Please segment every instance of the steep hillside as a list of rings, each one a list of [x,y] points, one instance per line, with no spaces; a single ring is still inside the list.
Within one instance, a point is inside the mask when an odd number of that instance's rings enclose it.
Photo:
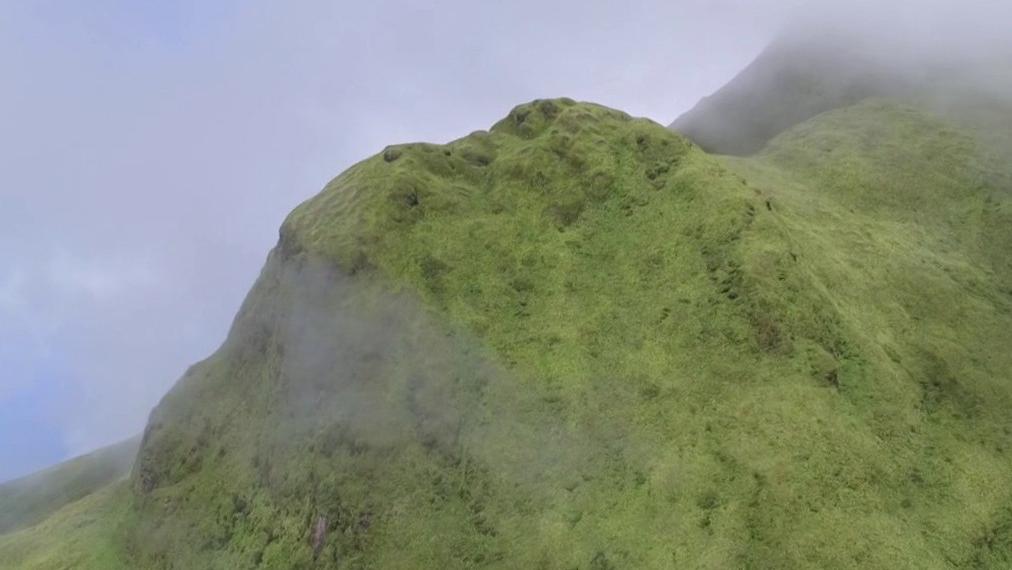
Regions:
[[[857,358],[876,374],[839,383],[840,396],[866,411],[862,422],[880,434],[882,444],[896,443],[891,463],[904,468],[875,476],[878,486],[894,480],[900,511],[934,555],[909,566],[1004,568],[1012,564],[1012,495],[1008,490],[1012,425],[1008,412],[1012,390],[1012,328],[1012,163],[995,155],[994,148],[982,147],[980,140],[994,141],[987,133],[963,131],[915,108],[884,100],[872,100],[827,113],[775,138],[761,154],[747,159],[726,159],[726,164],[766,194],[792,239],[799,261],[809,266],[865,350],[844,356],[844,362]]]
[[[136,456],[141,438],[137,437],[66,462],[30,476],[0,484],[0,535],[22,528],[31,526],[66,506],[127,476]]]
[[[55,466],[39,473],[0,485],[0,569],[61,570],[71,568],[93,568],[107,570],[129,567],[123,547],[123,526],[129,511],[130,498],[127,477],[134,462],[140,442],[139,436]]]
[[[159,521],[149,536],[180,536],[145,562],[211,559],[224,566],[261,563],[297,567],[315,556],[320,565],[373,567],[587,565],[669,563],[673,547],[689,555],[708,530],[675,509],[657,508],[657,497],[682,504],[699,518],[713,508],[710,485],[719,468],[707,451],[693,449],[704,420],[690,410],[705,405],[754,372],[755,360],[778,343],[759,321],[757,299],[744,300],[745,281],[738,278],[742,232],[765,227],[751,191],[705,155],[659,125],[595,106],[558,99],[521,106],[489,131],[446,145],[395,146],[351,169],[288,218],[281,239],[223,351],[190,373],[152,417],[134,482],[146,520]],[[681,546],[656,542],[642,524],[681,529]],[[671,471],[678,454],[699,455],[681,475]],[[207,526],[197,541],[186,526],[194,519]],[[286,418],[307,419],[290,430]]]
[[[36,525],[0,535],[0,568],[26,570],[53,570],[84,569],[107,570],[132,570],[138,567],[131,563],[123,546],[124,521],[129,520],[129,489],[123,480],[97,489],[79,500],[64,505]]]
[[[53,556],[88,566],[171,568],[1002,568],[1012,565],[1012,354],[1012,172],[1000,123],[962,111],[958,120],[886,99],[864,99],[796,122],[748,158],[715,157],[662,126],[599,106],[562,99],[522,104],[491,128],[445,145],[400,144],[354,166],[292,213],[220,351],[190,369],[152,414],[128,487],[111,487],[59,512],[41,525],[0,538],[0,550],[23,567],[60,567]],[[95,549],[80,548],[82,536],[94,538]]]

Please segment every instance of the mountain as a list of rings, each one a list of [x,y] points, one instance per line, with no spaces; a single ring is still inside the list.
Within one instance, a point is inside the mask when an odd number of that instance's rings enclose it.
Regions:
[[[723,113],[712,137],[697,110],[680,123],[686,135],[602,106],[556,98],[519,105],[494,126],[445,145],[396,145],[352,167],[292,213],[220,350],[190,369],[153,412],[128,483],[106,487],[33,527],[0,537],[0,558],[27,568],[62,567],[44,555],[79,556],[80,567],[187,568],[1001,568],[1012,564],[1012,258],[1012,166],[1006,100],[977,92],[954,107],[897,92],[802,91],[806,66],[773,49],[742,76],[783,77],[766,65],[785,63],[803,76],[795,82],[748,80],[752,113]],[[706,105],[734,107],[744,88],[728,87]],[[806,105],[780,103],[782,90]]]

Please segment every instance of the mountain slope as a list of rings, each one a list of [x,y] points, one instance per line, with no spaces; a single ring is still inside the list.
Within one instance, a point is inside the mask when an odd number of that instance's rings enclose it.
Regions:
[[[812,120],[783,135],[769,152],[748,160],[714,159],[658,125],[596,106],[555,99],[521,106],[490,130],[449,144],[396,146],[352,168],[288,217],[276,248],[222,350],[190,371],[153,414],[133,483],[141,524],[132,547],[144,567],[587,567],[936,567],[1002,564],[1009,558],[1010,456],[1009,312],[1006,179],[981,159],[971,136],[913,109],[874,101]]]
[[[135,481],[146,506],[171,505],[146,517],[165,522],[185,497],[237,480],[236,472],[253,475],[216,512],[234,522],[218,543],[200,545],[186,537],[151,558],[154,565],[199,545],[220,564],[306,564],[319,520],[332,538],[315,554],[320,564],[383,567],[574,564],[629,558],[629,563],[662,564],[671,559],[669,547],[645,539],[639,525],[644,515],[685,530],[684,551],[706,530],[673,511],[656,511],[645,487],[654,453],[677,453],[661,443],[689,412],[663,413],[678,396],[706,402],[729,387],[713,370],[691,371],[708,348],[757,356],[763,343],[749,319],[750,307],[731,304],[718,279],[731,280],[740,233],[757,217],[747,189],[710,159],[658,125],[604,108],[562,100],[522,105],[492,129],[444,146],[397,146],[351,169],[287,220],[279,246],[242,312],[225,350],[188,376],[152,417]],[[291,435],[277,438],[245,423],[241,431],[221,425],[225,406],[314,419],[290,453]],[[708,489],[685,486],[672,499],[693,506]],[[304,358],[291,337],[325,339]],[[250,379],[237,370],[253,370],[259,375],[252,389],[233,386]],[[220,457],[219,444],[234,437],[246,439]],[[709,461],[697,468],[695,486],[705,487]],[[335,315],[318,322],[290,314]],[[304,414],[304,390],[317,412]],[[337,348],[365,342],[350,354]],[[165,523],[150,532],[169,537]],[[223,403],[241,393],[243,404]],[[695,439],[683,431],[681,446]],[[353,398],[356,410],[342,409]]]
[[[38,570],[76,568],[101,568],[105,570],[128,567],[121,527],[129,513],[130,496],[126,479],[134,462],[140,442],[139,436],[60,464],[33,475],[0,485],[0,568],[14,568]]]
[[[141,438],[136,437],[71,460],[30,476],[0,484],[0,535],[33,525],[66,506],[127,476],[134,461]]]
[[[11,568],[31,570],[99,569],[104,570],[134,569],[124,549],[122,524],[129,519],[129,488],[121,481],[97,489],[80,499],[63,506],[35,525],[0,535],[0,568]]]

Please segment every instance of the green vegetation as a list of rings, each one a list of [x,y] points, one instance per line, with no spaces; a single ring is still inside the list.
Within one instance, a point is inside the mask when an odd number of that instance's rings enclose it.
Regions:
[[[871,100],[822,114],[779,134],[761,153],[745,159],[709,156],[682,136],[644,119],[569,99],[535,101],[518,107],[487,132],[476,132],[449,145],[400,144],[354,166],[290,215],[223,348],[191,369],[153,413],[128,489],[111,487],[33,528],[0,538],[0,552],[43,553],[36,546],[45,528],[92,520],[57,543],[96,537],[93,559],[77,566],[106,567],[97,560],[129,560],[131,568],[1000,568],[1012,565],[1012,180],[1008,162],[985,144],[987,133],[887,100]]]
[[[30,570],[59,570],[83,568],[108,570],[129,569],[134,568],[124,556],[121,523],[129,518],[129,491],[125,482],[121,481],[97,489],[85,497],[65,505],[34,526],[0,535],[0,567]]]
[[[1012,563],[1012,547],[1008,531],[1012,513],[1009,445],[1012,426],[1010,419],[1012,320],[1012,197],[1008,164],[993,160],[992,149],[981,148],[973,133],[958,130],[915,109],[884,100],[874,100],[819,116],[779,136],[756,158],[726,160],[729,165],[767,195],[780,222],[793,238],[792,250],[829,295],[849,333],[849,346],[837,360],[856,373],[837,377],[839,393],[888,457],[868,481],[891,495],[888,502],[868,510],[879,521],[883,510],[898,503],[896,547],[920,544],[932,551],[915,557],[910,553],[871,566],[1003,568]],[[861,520],[848,511],[851,524]]]
[[[755,159],[715,160],[656,124],[592,105],[556,100],[524,104],[491,129],[446,145],[399,145],[350,169],[288,218],[275,251],[222,352],[194,369],[156,413],[135,482],[144,520],[154,521],[134,547],[146,565],[244,567],[422,567],[842,567],[921,568],[1001,564],[1010,555],[1003,535],[1011,513],[1008,400],[1009,291],[1005,290],[1008,202],[1001,202],[1001,173],[987,171],[971,137],[913,110],[879,101],[819,117],[785,134]],[[157,550],[145,547],[146,536],[167,537]]]
[[[127,476],[134,461],[140,441],[139,436],[74,459],[33,475],[5,483],[0,484],[0,534],[31,526],[66,506]]]

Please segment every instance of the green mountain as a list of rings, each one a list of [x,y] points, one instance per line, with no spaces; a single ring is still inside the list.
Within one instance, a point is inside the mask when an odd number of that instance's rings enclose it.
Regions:
[[[699,144],[656,123],[592,104],[559,99],[522,104],[489,129],[444,145],[398,144],[354,166],[291,214],[220,350],[190,369],[153,412],[128,484],[108,485],[32,527],[0,536],[0,558],[23,568],[615,568],[1007,568],[1012,562],[1012,187],[1009,99],[977,90],[956,100],[875,92],[829,98],[788,117],[774,108],[760,128],[726,113],[711,139],[699,114],[678,121]],[[789,82],[742,83],[721,103],[734,109],[740,93],[767,102],[806,97]],[[747,146],[727,146],[729,133],[743,133]],[[749,73],[766,76],[761,59]],[[709,155],[702,148],[748,156]]]

